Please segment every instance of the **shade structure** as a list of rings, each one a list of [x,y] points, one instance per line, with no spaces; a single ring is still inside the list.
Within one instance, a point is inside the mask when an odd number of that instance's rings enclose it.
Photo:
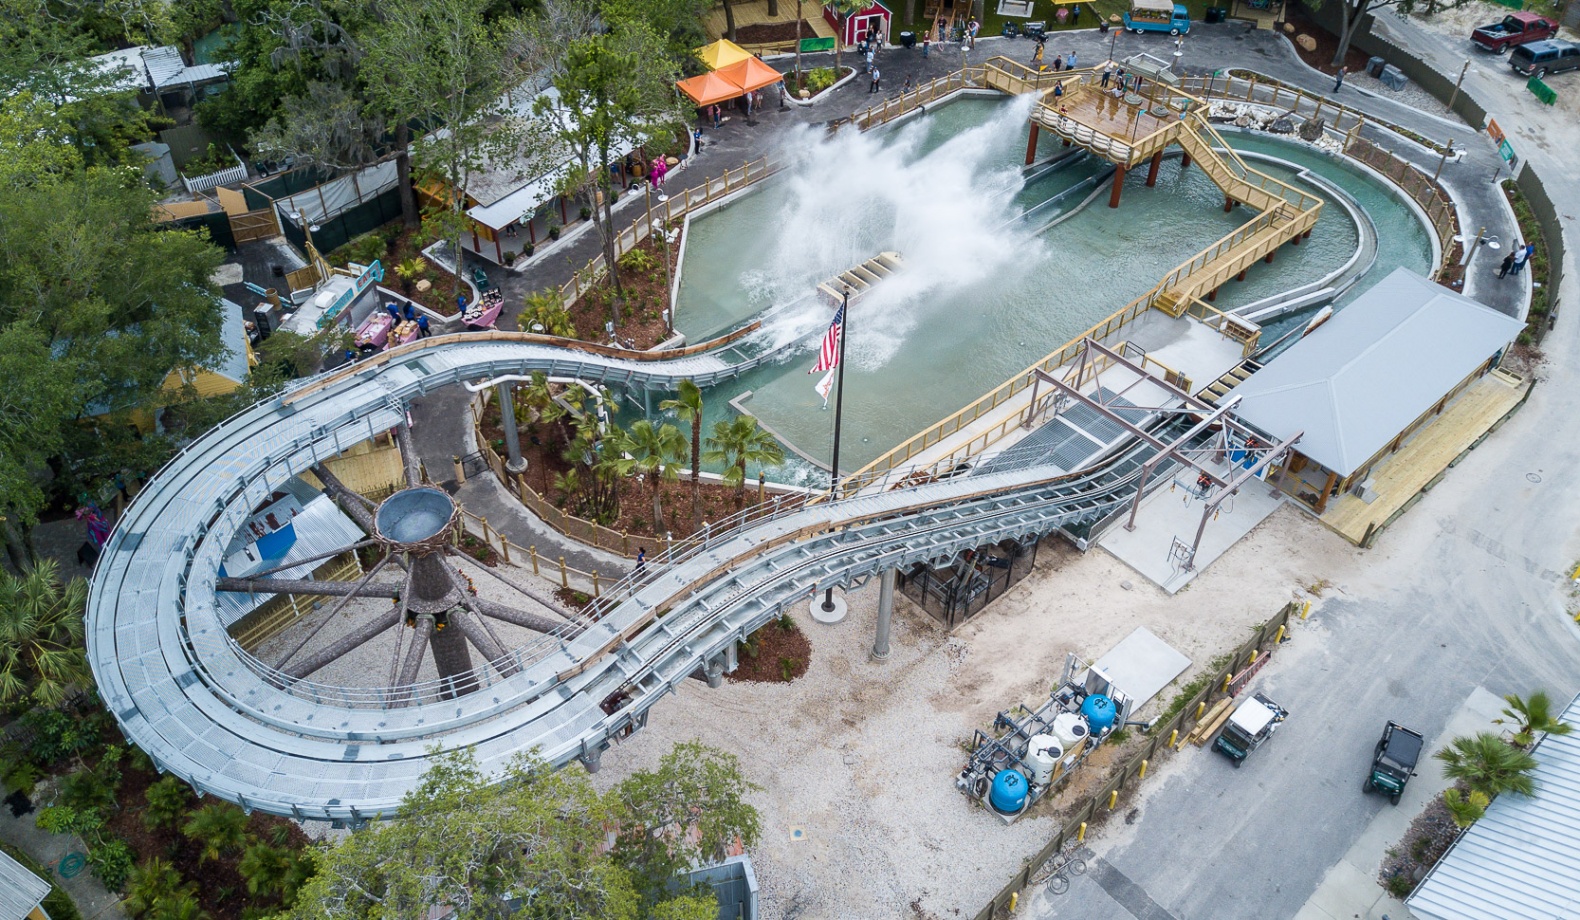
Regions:
[[[750,57],[710,73],[677,82],[677,87],[701,107],[733,99],[783,80],[783,74],[754,57]]]
[[[696,54],[710,70],[715,70],[735,64],[752,57],[751,53],[725,38],[696,50]]]
[[[726,101],[741,95],[745,92],[741,87],[716,73],[708,73],[676,82],[677,87],[699,106],[707,106]]]
[[[741,93],[758,90],[783,80],[784,75],[755,57],[749,57],[744,60],[715,71],[715,75],[722,77],[739,86]]]

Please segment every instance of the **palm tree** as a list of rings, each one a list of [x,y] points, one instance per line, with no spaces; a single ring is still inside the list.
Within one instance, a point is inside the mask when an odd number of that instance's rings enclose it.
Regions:
[[[74,688],[91,684],[91,673],[85,657],[83,623],[87,593],[86,581],[77,578],[63,585],[58,575],[58,563],[47,558],[19,578],[0,570],[0,705],[9,704],[28,696],[38,706],[54,708],[62,703]]]
[[[1503,718],[1494,720],[1494,724],[1516,726],[1512,736],[1512,743],[1523,749],[1530,749],[1541,734],[1566,735],[1573,731],[1573,726],[1552,715],[1552,702],[1546,691],[1538,690],[1523,699],[1517,695],[1504,696],[1509,706],[1502,710]]]
[[[403,291],[409,294],[414,284],[423,274],[427,267],[426,261],[419,257],[412,257],[394,265],[394,272],[400,280]]]
[[[226,852],[243,849],[247,841],[247,816],[238,808],[227,803],[216,803],[204,807],[195,812],[182,829],[182,833],[202,846],[200,860],[218,858]]]
[[[642,474],[650,485],[653,508],[653,524],[655,533],[661,533],[665,527],[662,510],[661,487],[663,481],[675,482],[678,478],[676,466],[685,456],[685,442],[678,428],[668,423],[654,425],[650,420],[642,419],[633,423],[628,431],[614,431],[612,450],[617,469],[621,475],[629,475],[633,472]]]
[[[146,807],[143,818],[146,825],[151,829],[175,826],[185,813],[191,797],[190,788],[175,775],[168,775],[147,787],[145,793]]]
[[[692,531],[700,530],[701,524],[700,489],[701,435],[703,405],[700,388],[689,378],[680,382],[677,388],[677,398],[663,401],[659,407],[664,410],[673,410],[678,420],[690,423],[690,469],[692,500]]]
[[[773,436],[761,428],[754,416],[740,415],[729,421],[721,420],[715,424],[712,437],[708,438],[704,459],[709,462],[723,462],[726,466],[724,482],[736,488],[736,510],[744,508],[747,465],[769,466],[783,462],[783,451]]]
[[[195,886],[189,886],[170,895],[156,903],[147,916],[147,920],[210,920],[211,914],[203,908],[197,899]]]
[[[1512,746],[1492,732],[1481,732],[1474,736],[1457,738],[1433,756],[1444,762],[1444,774],[1451,779],[1465,782],[1472,791],[1481,792],[1490,800],[1500,794],[1510,792],[1528,796],[1535,792],[1535,782],[1531,775],[1537,763],[1528,752]]]
[[[151,857],[141,865],[134,868],[130,874],[124,906],[131,915],[137,916],[151,911],[161,902],[180,891],[183,887],[181,874],[169,863],[158,857]]]
[[[1485,794],[1473,790],[1463,795],[1458,788],[1449,788],[1443,792],[1444,801],[1452,819],[1459,828],[1467,828],[1482,816],[1490,801]]]
[[[249,894],[255,897],[269,897],[282,890],[290,877],[293,867],[293,855],[289,850],[261,841],[257,841],[248,846],[237,866],[238,871],[246,883]]]

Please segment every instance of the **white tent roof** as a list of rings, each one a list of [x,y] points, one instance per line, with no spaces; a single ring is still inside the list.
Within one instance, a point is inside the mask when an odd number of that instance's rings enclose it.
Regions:
[[[1534,750],[1536,794],[1529,798],[1507,793],[1494,800],[1483,817],[1465,832],[1406,901],[1412,915],[1421,920],[1564,920],[1580,916],[1580,730],[1565,736],[1547,735]],[[1578,697],[1561,716],[1563,722],[1580,728],[1580,701]]]
[[[1230,392],[1243,398],[1235,414],[1258,428],[1281,437],[1303,431],[1298,451],[1341,477],[1353,473],[1517,335],[1525,325],[1401,267]]]

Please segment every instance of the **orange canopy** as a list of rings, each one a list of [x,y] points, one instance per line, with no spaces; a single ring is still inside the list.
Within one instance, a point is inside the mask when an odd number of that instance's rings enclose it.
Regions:
[[[739,85],[742,93],[758,90],[783,80],[784,75],[755,57],[751,57],[737,63],[716,70],[715,74]]]
[[[751,57],[713,72],[679,81],[677,87],[700,106],[708,106],[741,96],[783,80],[783,75],[756,58]]]

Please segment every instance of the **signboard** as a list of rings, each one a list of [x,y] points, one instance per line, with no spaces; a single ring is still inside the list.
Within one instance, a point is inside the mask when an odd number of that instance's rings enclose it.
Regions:
[[[815,37],[813,38],[804,38],[800,40],[799,49],[802,53],[806,53],[833,50],[835,45],[835,37],[827,37],[819,38]]]
[[[384,273],[380,260],[375,260],[371,265],[366,267],[356,279],[352,287],[343,293],[325,312],[317,321],[317,328],[323,328],[336,319],[344,309],[357,300],[365,291],[384,278]]]
[[[1500,144],[1505,140],[1505,136],[1495,119],[1489,119],[1487,126],[1487,131],[1494,144]]]
[[[1515,160],[1515,152],[1510,143],[1494,119],[1489,119],[1487,129],[1489,136],[1497,147],[1501,158],[1513,167]]]

